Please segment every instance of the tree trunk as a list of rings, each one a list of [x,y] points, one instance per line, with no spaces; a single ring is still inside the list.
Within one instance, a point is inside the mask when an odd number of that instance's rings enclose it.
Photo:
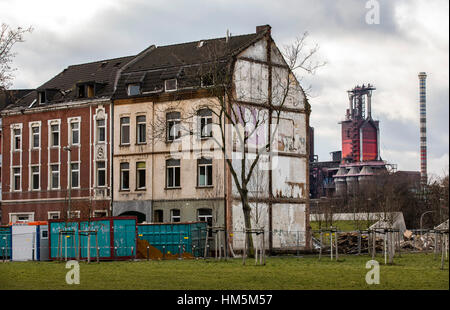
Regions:
[[[248,230],[252,229],[251,222],[251,208],[248,202],[247,192],[245,190],[243,191],[242,204],[244,217],[245,229]],[[254,253],[253,238],[251,233],[245,233],[245,238],[247,238],[247,257],[252,258],[254,257]]]

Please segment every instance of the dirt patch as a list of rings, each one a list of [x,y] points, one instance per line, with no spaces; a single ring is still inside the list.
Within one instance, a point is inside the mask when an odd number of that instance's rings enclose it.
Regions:
[[[154,260],[159,260],[168,259],[166,260],[175,259],[179,259],[180,257],[178,254],[166,253],[164,256],[163,254],[160,250],[153,246],[146,240],[137,239],[137,258],[140,259],[146,259],[148,258]],[[182,252],[181,258],[186,259],[194,259],[194,256],[190,253],[184,252],[183,254]]]

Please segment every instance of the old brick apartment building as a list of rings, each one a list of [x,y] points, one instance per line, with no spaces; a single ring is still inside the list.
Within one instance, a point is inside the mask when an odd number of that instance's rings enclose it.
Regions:
[[[110,179],[111,151],[110,136],[111,138],[110,98],[114,90],[117,71],[134,57],[124,57],[115,59],[70,66],[47,82],[2,110],[2,140],[3,162],[2,185],[2,224],[19,221],[43,220],[69,217],[69,197],[72,217],[102,216],[111,214],[111,184]],[[69,190],[70,181],[72,190]]]

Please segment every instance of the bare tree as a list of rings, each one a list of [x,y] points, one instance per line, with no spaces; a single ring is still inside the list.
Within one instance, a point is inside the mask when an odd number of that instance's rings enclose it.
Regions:
[[[24,29],[22,27],[12,28],[3,22],[0,27],[0,90],[9,88],[11,86],[14,75],[12,73],[16,70],[11,66],[14,57],[16,56],[16,53],[12,52],[12,49],[15,44],[20,42],[24,42],[24,34],[28,32],[32,32],[32,27]]]

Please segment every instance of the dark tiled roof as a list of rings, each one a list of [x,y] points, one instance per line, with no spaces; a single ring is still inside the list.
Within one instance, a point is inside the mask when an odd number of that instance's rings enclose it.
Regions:
[[[18,100],[22,98],[26,95],[33,91],[33,89],[18,89],[6,90],[0,89],[0,111],[7,106],[14,103]]]
[[[18,110],[30,107],[33,102],[37,97],[38,91],[46,91],[47,102],[38,106],[48,106],[59,103],[80,100],[86,100],[86,98],[78,98],[77,84],[89,82],[95,83],[95,94],[94,98],[111,97],[114,91],[114,85],[117,71],[136,56],[123,57],[70,66],[26,96],[14,103],[6,107],[5,110]]]
[[[228,43],[225,37],[191,42],[158,47],[151,50],[141,58],[132,64],[124,68],[118,83],[114,98],[127,98],[126,85],[140,80],[142,87],[142,92],[150,92],[161,91],[164,87],[164,80],[177,78],[177,88],[181,88],[196,87],[200,86],[200,76],[206,72],[210,72],[211,62],[221,61],[223,68],[231,56],[239,52],[258,40],[266,33],[264,32],[229,37]]]

